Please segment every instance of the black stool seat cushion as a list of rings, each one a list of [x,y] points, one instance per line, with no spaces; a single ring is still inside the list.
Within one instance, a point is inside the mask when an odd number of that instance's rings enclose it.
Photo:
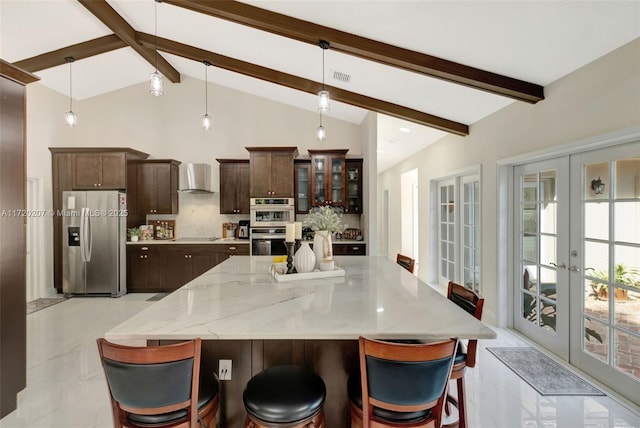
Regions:
[[[321,377],[311,370],[302,366],[286,365],[268,368],[255,376],[248,382],[243,394],[243,399],[246,411],[262,421],[276,423],[289,423],[299,421],[309,417],[322,408],[326,395],[326,387]]]
[[[373,414],[376,418],[385,420],[390,422],[405,423],[416,422],[426,418],[430,415],[430,411],[400,412],[396,412],[380,408],[373,406]],[[349,376],[347,384],[349,399],[360,409],[362,409],[362,391],[360,373],[355,371],[353,374]]]
[[[171,412],[159,415],[149,415],[129,414],[127,418],[131,421],[142,425],[146,424],[151,426],[158,425],[162,425],[185,418],[187,415],[187,410],[179,410],[177,411]],[[219,391],[219,384],[217,379],[213,376],[207,376],[206,379],[201,376],[199,385],[198,402],[198,410],[200,410],[206,406],[209,402],[215,398]]]

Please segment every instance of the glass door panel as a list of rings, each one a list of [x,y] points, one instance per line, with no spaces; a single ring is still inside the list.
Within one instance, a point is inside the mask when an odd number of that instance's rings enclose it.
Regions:
[[[515,283],[520,285],[516,288],[514,327],[560,356],[568,357],[568,275],[567,271],[568,231],[566,227],[559,227],[559,223],[562,218],[568,218],[568,158],[534,163],[514,168],[515,193],[514,197],[516,218],[514,222],[514,233],[518,264],[515,270]]]
[[[336,205],[342,205],[343,201],[344,190],[343,171],[343,167],[344,161],[340,158],[331,158],[331,204]]]
[[[315,186],[313,190],[314,205],[322,205],[325,201],[325,175],[325,164],[326,162],[324,157],[315,157],[313,163],[313,170]]]

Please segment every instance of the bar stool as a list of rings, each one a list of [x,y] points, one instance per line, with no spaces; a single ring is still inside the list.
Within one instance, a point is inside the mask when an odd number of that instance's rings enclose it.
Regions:
[[[243,400],[247,415],[244,428],[322,428],[326,425],[322,408],[326,395],[326,387],[321,377],[311,370],[302,366],[288,365],[282,365],[269,368],[252,377],[247,384],[243,394]]]

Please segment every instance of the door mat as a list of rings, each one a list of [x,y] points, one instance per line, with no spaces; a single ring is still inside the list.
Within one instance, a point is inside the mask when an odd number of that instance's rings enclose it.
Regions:
[[[491,353],[519,376],[540,394],[544,396],[580,395],[601,396],[605,394],[541,352],[531,347],[492,347],[486,349]]]
[[[158,301],[170,294],[171,293],[159,293],[155,295],[145,300],[148,301]]]
[[[32,301],[27,303],[26,311],[27,315],[37,311],[67,300],[67,298],[63,297],[58,297],[54,298],[43,298]]]

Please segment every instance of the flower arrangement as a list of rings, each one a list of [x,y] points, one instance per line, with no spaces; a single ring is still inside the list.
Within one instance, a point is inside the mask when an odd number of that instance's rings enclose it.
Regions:
[[[328,206],[323,206],[321,207],[312,208],[306,217],[304,223],[314,231],[318,231],[325,230],[331,233],[340,232],[342,231],[342,219],[335,208]]]

